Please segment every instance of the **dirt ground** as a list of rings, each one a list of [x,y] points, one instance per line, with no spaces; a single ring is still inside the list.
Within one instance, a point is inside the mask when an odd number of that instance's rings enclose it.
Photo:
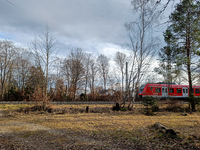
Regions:
[[[181,117],[179,113],[173,114],[169,113],[166,117],[163,113],[154,116],[134,115],[134,113],[119,112],[109,113],[83,113],[71,114],[65,113],[61,114],[45,113],[36,113],[26,114],[0,109],[0,150],[10,150],[17,149],[28,150],[61,149],[110,149],[200,149],[200,136],[196,132],[200,131],[199,123],[200,121],[199,113]],[[166,125],[171,127],[177,131],[177,137],[168,137],[153,128],[153,124],[158,121]]]

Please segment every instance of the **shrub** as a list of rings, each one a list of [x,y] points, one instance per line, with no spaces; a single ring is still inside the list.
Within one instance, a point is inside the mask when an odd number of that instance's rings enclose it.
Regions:
[[[34,101],[35,101],[35,106],[38,107],[42,106],[43,110],[45,110],[46,112],[47,105],[50,105],[49,101],[50,103],[50,97],[45,95],[41,88],[38,86],[34,93],[31,95],[31,100]]]
[[[44,111],[44,107],[42,106],[37,105],[36,107],[36,105],[32,107],[23,107],[18,110],[20,112],[26,113],[33,112],[38,112],[36,111],[43,112]],[[45,109],[46,112],[51,113],[53,112],[53,108],[51,106],[47,106]]]
[[[120,110],[123,111],[127,111],[127,108],[123,107],[121,107]]]
[[[112,109],[114,111],[119,111],[120,110],[120,106],[119,103],[116,103],[116,106],[113,106]]]
[[[144,97],[142,100],[142,104],[146,107],[146,114],[151,114],[151,112],[159,111],[157,110],[159,109],[158,106],[157,99],[156,101],[153,97],[147,96],[148,97]]]
[[[184,108],[181,106],[183,106],[182,101],[174,100],[168,100],[166,101],[167,105],[166,109],[167,111],[178,112],[184,112]]]
[[[195,104],[200,105],[200,97],[195,97],[194,96]]]
[[[87,98],[86,94],[82,93],[81,95],[80,93],[80,99],[82,100],[86,100]]]

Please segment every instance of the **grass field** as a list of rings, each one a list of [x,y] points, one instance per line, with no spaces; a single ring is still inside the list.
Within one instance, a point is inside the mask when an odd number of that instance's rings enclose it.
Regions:
[[[138,111],[144,106],[136,105],[133,111],[113,111],[97,113],[78,113],[80,112],[72,113],[68,113],[66,112],[62,114],[39,112],[35,112],[27,114],[15,112],[20,108],[25,106],[19,105],[0,105],[0,109],[4,111],[4,115],[0,117],[0,149],[12,149],[13,147],[21,149],[96,149],[148,149],[175,149],[179,148],[188,149],[192,148],[196,149],[200,148],[200,112],[188,113],[187,116],[183,116],[178,112],[157,112],[151,116],[147,116]],[[178,136],[175,138],[168,137],[153,128],[153,125],[158,122],[176,131]],[[67,105],[63,106],[51,106],[55,109],[70,108],[85,109],[86,105]],[[91,105],[90,109],[112,108],[112,105]]]

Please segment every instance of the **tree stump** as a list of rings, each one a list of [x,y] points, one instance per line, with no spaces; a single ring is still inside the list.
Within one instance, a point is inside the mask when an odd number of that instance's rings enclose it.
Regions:
[[[116,103],[116,111],[119,111],[120,109],[119,103]]]
[[[115,103],[117,104],[113,106],[112,109],[114,111],[119,111],[121,107],[120,107],[119,103]]]
[[[89,106],[86,106],[86,113],[90,112],[89,111]]]
[[[158,130],[162,133],[163,133],[167,136],[172,137],[176,137],[177,136],[176,132],[172,129],[168,128],[167,127],[163,125],[158,122],[154,124],[154,128],[155,126],[156,130]]]

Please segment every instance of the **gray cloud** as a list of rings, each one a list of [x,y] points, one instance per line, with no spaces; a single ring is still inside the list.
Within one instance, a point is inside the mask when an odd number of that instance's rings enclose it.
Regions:
[[[52,31],[57,39],[63,38],[70,41],[70,45],[76,44],[80,43],[80,45],[74,45],[74,47],[79,47],[85,44],[83,42],[89,43],[90,40],[92,44],[93,43],[109,43],[113,44],[120,45],[124,44],[127,40],[127,35],[126,31],[124,27],[124,23],[131,20],[132,16],[131,11],[130,1],[114,0],[55,0],[42,0],[38,1],[32,0],[13,0],[14,6],[10,4],[5,1],[1,1],[0,10],[0,20],[1,26],[0,30],[1,34],[9,34],[15,38],[18,42],[29,42],[30,38],[41,33],[41,30],[44,29],[46,23],[48,23],[51,33]],[[64,39],[59,41],[65,41]]]

